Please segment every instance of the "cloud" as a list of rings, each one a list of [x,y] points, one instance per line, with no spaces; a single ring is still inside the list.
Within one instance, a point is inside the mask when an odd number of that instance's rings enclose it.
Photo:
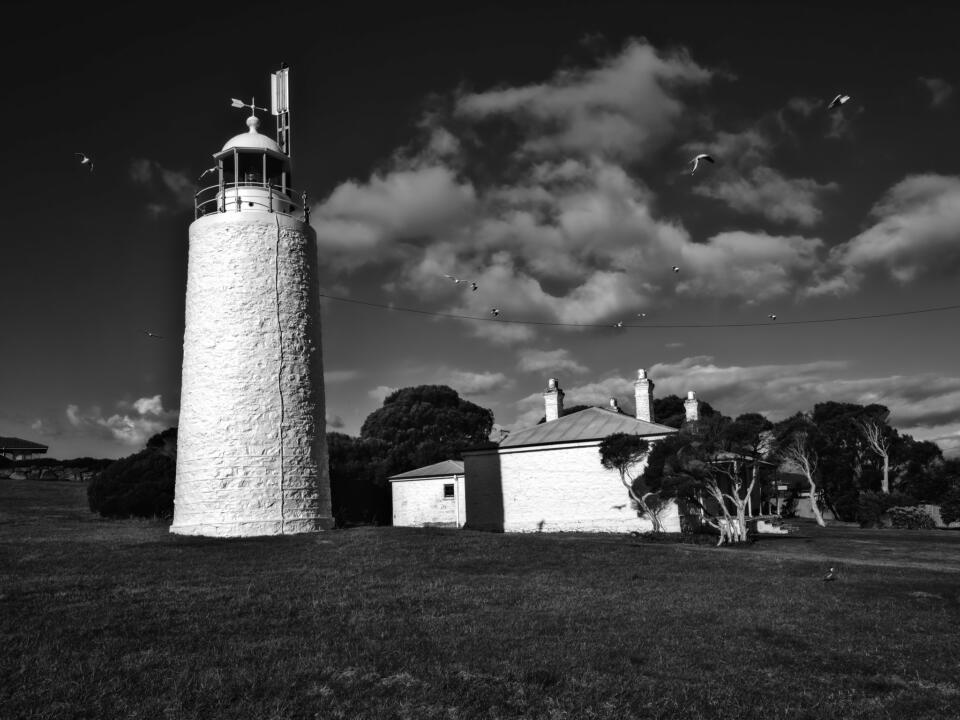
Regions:
[[[146,205],[148,212],[153,218],[175,211],[194,207],[195,182],[189,172],[170,170],[156,161],[144,158],[134,158],[129,167],[129,176],[135,183],[146,186],[155,194],[163,194],[163,199],[154,199]]]
[[[458,391],[462,396],[475,396],[484,395],[512,385],[512,380],[508,379],[502,372],[476,372],[457,370],[440,370],[437,374],[437,383],[447,385]]]
[[[342,418],[338,415],[334,415],[334,416],[326,418],[326,425],[328,429],[341,429],[345,427],[345,424]]]
[[[469,182],[460,182],[451,169],[440,165],[399,169],[382,174],[374,174],[364,185],[350,180],[338,186],[325,201],[314,207],[310,221],[317,233],[319,247],[334,254],[332,260],[347,268],[368,261],[372,257],[384,258],[371,251],[380,249],[390,252],[397,241],[439,236],[468,219],[475,203],[475,191]]]
[[[931,108],[937,108],[943,106],[949,98],[953,95],[954,87],[949,83],[941,78],[935,77],[924,77],[920,76],[917,81],[931,93]]]
[[[874,267],[885,268],[891,277],[902,284],[907,284],[923,274],[933,272],[954,272],[960,264],[960,229],[960,177],[927,174],[909,176],[892,187],[870,212],[874,224],[850,240],[835,247],[830,251],[825,271],[820,272],[806,295],[845,294],[858,289],[867,270]]]
[[[693,187],[694,194],[722,201],[739,213],[760,215],[773,222],[793,222],[809,228],[819,222],[822,216],[819,204],[824,194],[838,190],[839,186],[834,182],[821,183],[811,178],[788,178],[769,165],[776,143],[770,131],[761,129],[768,122],[764,119],[754,127],[738,133],[719,131],[713,140],[705,144],[686,146],[689,152],[705,151],[717,160],[718,165],[706,167],[706,179]],[[779,116],[778,124],[781,130],[787,129],[783,117]],[[792,102],[802,100],[795,97]]]
[[[381,405],[387,396],[396,391],[398,388],[380,385],[368,391],[368,396],[376,401]]]
[[[565,371],[577,374],[587,372],[588,368],[582,365],[572,358],[568,350],[560,348],[555,350],[522,349],[518,353],[518,368],[523,372],[538,372],[556,375]]]
[[[324,382],[327,384],[332,384],[346,382],[358,378],[360,375],[359,371],[352,369],[345,370],[324,370]]]
[[[521,146],[524,151],[538,155],[577,153],[636,160],[646,157],[674,134],[683,119],[684,105],[678,95],[682,89],[706,84],[714,73],[699,65],[684,51],[661,53],[643,39],[629,41],[620,53],[606,59],[599,67],[560,71],[548,82],[463,95],[456,106],[457,115],[475,120],[499,116],[515,121],[524,138]]]
[[[109,416],[104,415],[99,407],[94,406],[84,413],[77,404],[68,405],[65,412],[70,429],[70,434],[74,436],[88,436],[115,441],[130,447],[143,447],[149,437],[177,424],[178,410],[164,410],[160,394],[149,398],[141,398],[131,403],[122,401],[116,404],[119,411]]]

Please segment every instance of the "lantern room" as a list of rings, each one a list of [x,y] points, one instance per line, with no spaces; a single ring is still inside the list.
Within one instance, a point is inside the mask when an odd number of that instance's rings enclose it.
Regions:
[[[239,212],[277,212],[289,215],[303,208],[302,204],[294,200],[289,156],[282,151],[275,140],[259,132],[260,119],[254,113],[245,120],[249,130],[230,139],[214,157],[216,164],[211,170],[216,173],[217,183],[201,189],[196,195],[196,218],[212,213]]]

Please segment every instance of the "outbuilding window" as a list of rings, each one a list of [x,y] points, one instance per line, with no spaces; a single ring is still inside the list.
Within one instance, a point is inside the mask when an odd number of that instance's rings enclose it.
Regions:
[[[444,484],[443,489],[444,494],[443,495],[444,498],[454,498],[454,484]]]

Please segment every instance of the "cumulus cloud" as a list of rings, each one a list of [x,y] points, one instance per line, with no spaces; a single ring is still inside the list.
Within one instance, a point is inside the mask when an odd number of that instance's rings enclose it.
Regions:
[[[368,391],[368,396],[382,405],[382,404],[386,397],[397,390],[398,388],[380,385]]]
[[[926,77],[920,76],[917,81],[928,90],[931,96],[930,100],[932,108],[942,107],[953,94],[954,88],[951,84],[939,77]]]
[[[95,406],[84,412],[78,405],[72,404],[67,406],[65,414],[73,435],[86,435],[116,441],[131,447],[142,447],[150,437],[176,424],[178,417],[178,411],[164,409],[160,395],[147,398],[141,398],[131,402],[122,401],[117,403],[117,412],[108,416]]]
[[[550,350],[524,349],[518,352],[518,368],[523,372],[541,372],[555,375],[565,371],[576,374],[584,373],[589,369],[572,358],[568,350],[561,348],[560,349]]]
[[[326,425],[328,429],[341,429],[345,427],[345,424],[342,418],[338,415],[334,415],[334,416],[326,418]]]
[[[144,158],[134,158],[129,167],[129,176],[135,183],[146,186],[156,194],[163,196],[146,204],[148,213],[155,218],[167,213],[194,207],[195,182],[189,172],[168,169],[156,161]]]
[[[457,370],[440,370],[437,374],[437,383],[447,385],[456,390],[463,396],[478,396],[487,394],[512,385],[512,381],[500,372],[476,372]]]
[[[819,205],[824,194],[838,190],[839,186],[832,182],[821,183],[811,178],[789,178],[768,164],[776,144],[770,133],[759,125],[738,133],[720,131],[712,141],[703,145],[687,145],[689,152],[704,150],[719,160],[719,164],[711,167],[704,180],[692,188],[695,194],[723,201],[732,209],[740,213],[759,215],[777,223],[792,222],[805,227],[814,226],[823,216]],[[785,128],[781,116],[780,127]]]
[[[714,74],[692,60],[686,52],[660,53],[643,39],[627,43],[621,52],[609,58],[599,68],[563,70],[547,82],[465,95],[458,100],[457,114],[475,119],[498,116],[516,120],[525,138],[521,149],[534,154],[582,154],[620,157],[630,160],[642,159],[668,139],[675,131],[685,109],[679,94],[683,88],[706,84]]]
[[[850,240],[833,248],[830,252],[826,268],[806,292],[810,295],[845,294],[858,289],[867,270],[873,267],[883,268],[898,282],[906,284],[925,273],[955,271],[960,261],[960,177],[926,174],[910,176],[893,186],[869,213],[875,224]]]

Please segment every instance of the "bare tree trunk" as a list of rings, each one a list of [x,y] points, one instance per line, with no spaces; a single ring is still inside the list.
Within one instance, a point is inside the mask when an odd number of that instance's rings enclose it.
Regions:
[[[889,494],[890,491],[889,486],[889,457],[888,453],[884,452],[883,455],[883,460],[884,464],[883,469],[882,492],[885,494]]]
[[[812,476],[808,475],[808,481],[810,489],[810,505],[816,521],[819,526],[824,527],[826,524],[818,504],[817,495],[817,488]]]

